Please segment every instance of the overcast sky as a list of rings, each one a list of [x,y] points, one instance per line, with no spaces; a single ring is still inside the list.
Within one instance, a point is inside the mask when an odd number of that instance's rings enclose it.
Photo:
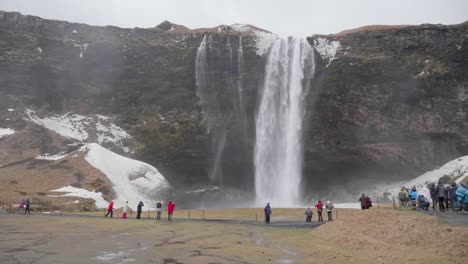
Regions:
[[[255,25],[283,36],[305,36],[321,33],[336,33],[343,30],[374,24],[417,24],[428,23],[457,24],[468,20],[468,0],[313,0],[163,0],[33,0],[0,0],[0,10],[15,11],[50,19],[55,19],[85,23],[93,25],[113,25],[121,27],[152,27],[165,20],[184,25],[190,28],[213,27],[222,24],[242,23]]]

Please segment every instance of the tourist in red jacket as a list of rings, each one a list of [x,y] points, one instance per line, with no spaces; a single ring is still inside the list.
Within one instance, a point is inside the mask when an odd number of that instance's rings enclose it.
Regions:
[[[171,200],[170,200],[167,205],[168,215],[168,221],[172,221],[172,217],[176,204]]]
[[[324,204],[320,201],[318,201],[318,202],[315,206],[317,209],[318,217],[318,221],[321,222],[323,221],[322,214]]]
[[[106,215],[104,216],[106,217],[110,214],[111,219],[113,216],[113,211],[114,201],[110,201],[112,202],[108,205],[108,211]]]

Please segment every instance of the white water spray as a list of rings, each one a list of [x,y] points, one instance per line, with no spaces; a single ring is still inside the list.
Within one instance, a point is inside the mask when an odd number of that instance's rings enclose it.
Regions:
[[[266,63],[264,83],[256,124],[256,141],[254,157],[255,167],[255,185],[257,205],[263,205],[267,202],[271,202],[276,206],[293,206],[299,204],[301,195],[300,190],[303,152],[302,145],[302,124],[304,113],[304,100],[309,89],[309,80],[313,78],[315,71],[315,65],[313,49],[306,40],[289,37],[285,39],[279,39],[272,46]]]

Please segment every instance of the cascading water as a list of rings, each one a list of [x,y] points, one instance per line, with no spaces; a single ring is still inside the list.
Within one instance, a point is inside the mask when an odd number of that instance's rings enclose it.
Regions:
[[[237,93],[239,109],[241,127],[242,131],[242,136],[243,140],[247,140],[248,136],[249,136],[248,129],[248,125],[246,112],[244,104],[243,85],[243,79],[244,61],[244,57],[242,40],[242,36],[240,34],[239,36],[239,43],[237,51],[237,79],[236,83],[237,89]]]
[[[203,122],[207,129],[208,133],[211,132],[216,123],[215,114],[219,112],[219,107],[215,104],[209,103],[216,98],[213,98],[213,93],[210,93],[210,83],[208,73],[209,73],[208,64],[208,52],[211,46],[211,38],[205,35],[197,50],[195,65],[196,84],[197,88],[196,94],[200,100],[199,103],[201,105],[202,111]]]
[[[217,94],[213,92],[211,85],[213,81],[210,79],[209,58],[212,51],[212,37],[205,35],[197,50],[195,65],[195,70],[197,91],[197,95],[200,100],[199,103],[201,105],[203,122],[207,129],[207,133],[212,135],[212,145],[211,143],[212,150],[215,154],[215,158],[209,176],[211,181],[220,183],[220,175],[221,167],[220,165],[222,152],[224,149],[226,134],[224,125],[218,121],[220,113],[220,107],[217,101]]]
[[[304,100],[309,88],[309,81],[313,78],[315,71],[315,65],[313,49],[305,39],[290,38],[277,40],[271,48],[266,63],[264,85],[256,122],[256,138],[254,158],[255,166],[255,185],[257,205],[262,205],[266,202],[272,202],[276,206],[297,206],[301,198],[300,188],[303,152],[302,145],[302,124],[304,113]]]

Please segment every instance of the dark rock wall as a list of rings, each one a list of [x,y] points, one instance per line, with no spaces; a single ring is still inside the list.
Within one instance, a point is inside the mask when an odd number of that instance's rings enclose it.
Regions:
[[[308,114],[306,120],[308,127],[305,138],[306,146],[304,175],[310,186],[326,183],[330,186],[349,185],[358,189],[357,184],[366,184],[379,180],[400,180],[415,176],[427,170],[433,169],[451,159],[468,153],[468,84],[467,80],[468,50],[468,23],[456,26],[443,26],[427,25],[380,31],[365,31],[343,36],[333,36],[341,42],[342,50],[336,55],[340,58],[331,63],[329,67],[320,66],[313,85],[314,91],[309,98]],[[317,36],[308,39],[311,43]]]
[[[346,35],[324,36],[339,40],[342,48],[329,66],[316,54],[317,70],[307,102],[304,166],[304,181],[309,190],[324,189],[318,185],[328,183],[332,186],[349,186],[383,180],[397,180],[415,176],[424,171],[435,167],[455,157],[468,154],[468,24],[452,26],[427,25],[397,29],[361,31]],[[119,117],[119,124],[135,137],[134,157],[155,165],[173,185],[206,183],[213,157],[210,148],[210,136],[203,125],[195,85],[195,54],[205,32],[189,31],[170,32],[167,25],[148,29],[124,29],[113,27],[99,27],[43,19],[14,13],[0,12],[0,94],[18,98],[24,105],[32,105],[44,112],[67,112],[114,114]],[[254,123],[259,91],[263,81],[264,59],[256,55],[253,36],[246,34],[243,38],[245,63],[243,81],[249,130],[247,138],[242,138],[229,91],[225,93],[227,61],[224,53],[213,59],[214,92],[219,93],[220,116],[227,124],[227,140],[222,167],[226,185],[253,189],[253,171]],[[233,51],[237,50],[238,40],[232,32],[211,32],[216,46],[221,50],[230,34]],[[309,38],[310,43],[320,35]]]

